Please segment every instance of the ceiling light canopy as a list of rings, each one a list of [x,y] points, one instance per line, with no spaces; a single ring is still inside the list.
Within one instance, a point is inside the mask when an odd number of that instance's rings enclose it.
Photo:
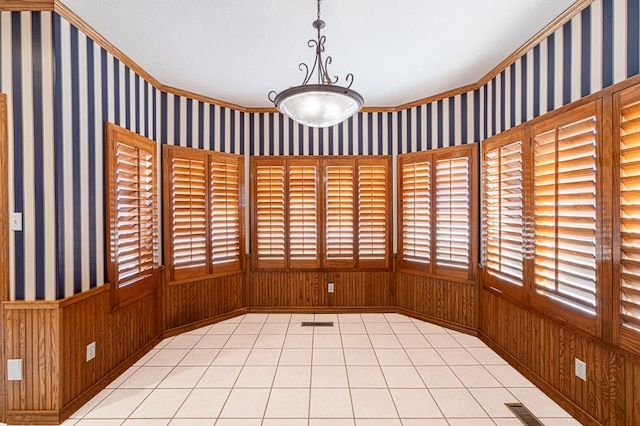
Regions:
[[[299,65],[300,70],[305,70],[305,78],[302,85],[289,88],[279,93],[273,91],[269,93],[269,98],[281,113],[304,125],[312,127],[329,127],[344,121],[358,112],[362,108],[364,101],[361,95],[350,88],[353,82],[353,76],[350,72],[346,77],[347,87],[336,85],[338,77],[329,78],[327,67],[333,61],[330,55],[323,60],[322,56],[326,39],[321,33],[321,29],[325,27],[325,22],[320,19],[320,4],[321,0],[317,0],[317,18],[312,25],[317,31],[317,40],[308,40],[308,46],[316,50],[315,60],[311,70],[304,62]],[[315,71],[317,75],[317,84],[308,84]]]

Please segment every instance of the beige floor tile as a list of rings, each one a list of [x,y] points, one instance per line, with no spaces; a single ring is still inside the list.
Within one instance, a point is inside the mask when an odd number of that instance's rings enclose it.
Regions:
[[[422,349],[409,348],[405,350],[411,361],[413,365],[418,366],[441,365],[446,365],[445,361],[442,358],[435,349],[430,349],[428,348]]]
[[[424,336],[425,335],[419,334],[408,334],[404,335],[396,335],[402,347],[406,349],[420,349],[431,348],[431,346]]]
[[[195,418],[199,419],[206,418],[210,418],[214,419],[218,417],[223,406],[231,390],[221,388],[219,389],[194,389],[189,395],[174,417],[181,418]]]
[[[486,365],[485,368],[505,387],[519,387],[517,388],[526,387],[534,387],[534,385],[510,365]]]
[[[312,349],[302,349],[286,348],[282,350],[280,357],[279,365],[311,365],[312,353]]]
[[[144,366],[135,371],[129,378],[122,383],[119,387],[124,389],[129,388],[154,388],[171,372],[172,368],[168,366],[158,367]]]
[[[137,419],[132,418],[125,420],[122,426],[167,426],[171,419],[167,418],[162,419],[158,418]]]
[[[347,366],[347,371],[350,388],[387,388],[387,385],[381,369],[379,366]]]
[[[473,397],[466,389],[430,389],[431,395],[446,418],[481,418],[488,417],[487,414]]]
[[[280,349],[283,347],[285,339],[285,334],[278,335],[272,334],[262,334],[258,336],[258,337],[253,347],[255,349]]]
[[[219,349],[192,349],[187,354],[180,362],[178,365],[183,366],[209,366],[213,361],[219,352]]]
[[[465,387],[454,373],[449,366],[419,366],[417,370],[427,387],[428,388],[460,388]]]
[[[424,388],[426,387],[419,374],[413,366],[381,366],[382,370],[388,386],[390,388]]]
[[[394,332],[388,323],[365,322],[365,326],[368,334],[373,335],[385,335],[394,334]]]
[[[342,349],[313,349],[313,358],[312,362],[314,366],[317,365],[344,365],[345,363],[343,351]]]
[[[214,360],[212,365],[243,365],[250,353],[250,349],[240,349],[222,348]]]
[[[366,335],[342,335],[343,348],[372,348],[372,344],[369,336],[365,334]]]
[[[432,347],[437,348],[458,348],[462,346],[454,337],[448,334],[433,334],[431,335],[424,335],[425,337]]]
[[[381,366],[386,365],[412,365],[410,360],[406,353],[403,349],[375,349],[376,355]]]
[[[469,389],[470,392],[488,414],[490,417],[514,417],[514,414],[506,407],[505,403],[515,403],[519,401],[506,389],[501,387],[499,388],[479,388]]]
[[[447,365],[479,365],[478,361],[472,357],[470,353],[463,348],[440,348],[436,350],[437,352]]]
[[[285,313],[272,313],[270,314],[269,314],[265,322],[266,324],[277,323],[282,323],[287,324],[290,322],[291,318],[291,314]]]
[[[398,414],[388,389],[351,389],[351,395],[353,403],[354,414],[356,418],[373,418],[377,419],[392,418],[398,418]]]
[[[224,348],[243,349],[252,348],[256,341],[259,334],[235,334],[230,336],[226,343],[225,342]]]
[[[265,323],[260,332],[263,335],[286,335],[288,328],[288,322],[286,323]]]
[[[242,370],[236,382],[234,387],[239,388],[271,388],[272,386],[276,370],[276,366],[250,366],[246,365]]]
[[[480,387],[484,388],[497,387],[503,387],[482,365],[474,366],[454,366],[456,365],[450,367],[466,388],[476,388]]]
[[[132,418],[138,418],[149,419],[153,418],[162,419],[169,419],[173,417],[189,394],[192,389],[157,389],[152,391],[149,395],[137,408],[130,416]]]
[[[346,369],[344,366],[313,366],[312,371],[311,388],[349,388]]]
[[[261,426],[308,426],[308,419],[282,419],[284,418],[275,419],[265,418],[262,422]]]
[[[310,393],[309,389],[272,389],[270,394],[265,417],[272,418],[308,418],[309,412],[309,403]]]
[[[263,418],[270,390],[268,389],[239,389],[237,388],[232,390],[224,406],[220,415],[221,418]]]
[[[230,336],[225,334],[215,335],[208,334],[208,335],[203,336],[201,340],[196,344],[194,348],[199,349],[216,349],[223,348],[228,340]]]
[[[371,341],[372,347],[378,349],[382,349],[401,348],[402,346],[398,338],[394,335],[380,335],[370,334],[369,337]]]
[[[175,418],[170,421],[169,426],[214,426],[216,419],[198,419],[192,418],[194,419],[188,418],[190,419],[182,418]]]
[[[419,335],[421,334],[417,327],[411,322],[399,322],[395,323],[390,323],[391,328],[396,335]]]
[[[233,334],[236,329],[238,325],[237,323],[218,323],[213,325],[210,329],[207,334],[225,335],[229,335]]]
[[[353,418],[353,412],[351,402],[350,394],[348,389],[316,389],[312,388],[310,400],[310,417],[315,418]]]
[[[194,388],[206,371],[208,367],[201,366],[196,367],[175,367],[158,386],[158,388],[176,388],[174,389],[183,388]]]
[[[340,331],[342,335],[362,335],[367,334],[366,327],[365,329],[364,323],[360,322],[347,322],[343,323],[340,323]]]
[[[241,320],[241,323],[251,323],[260,324],[264,323],[267,319],[269,315],[270,314],[264,313],[248,313],[243,316]]]
[[[287,334],[285,338],[283,348],[295,348],[299,349],[312,348],[313,344],[313,335],[310,334],[304,335]]]
[[[309,388],[311,381],[311,368],[309,365],[305,366],[294,366],[278,365],[273,385],[274,388]]]
[[[342,347],[341,335],[326,334],[328,335],[314,335],[313,340],[313,348],[321,348],[326,349],[328,348],[339,349],[343,348]]]
[[[479,362],[484,365],[507,365],[507,362],[503,359],[490,348],[474,347],[470,347],[465,349]]]
[[[242,366],[211,366],[206,371],[196,386],[196,388],[232,388],[234,385],[242,369]]]
[[[391,394],[396,407],[401,418],[442,418],[443,416],[431,395],[427,389],[390,389]]]
[[[170,349],[164,348],[159,351],[155,356],[145,363],[145,366],[174,366],[178,364],[190,350],[186,349]]]
[[[341,324],[344,323],[362,323],[363,321],[361,315],[357,313],[347,313],[345,314],[338,314],[338,320]]]
[[[361,349],[345,348],[344,351],[345,361],[347,365],[371,365],[378,366],[378,361],[374,350],[370,348],[365,349]]]
[[[381,313],[364,313],[362,314],[361,315],[362,319],[365,323],[378,322],[384,323],[388,323],[387,318],[386,320],[385,314]]]
[[[391,323],[411,323],[413,322],[411,318],[407,316],[401,314],[395,313],[385,313],[384,315],[388,322]]]
[[[151,393],[151,389],[117,389],[112,392],[90,411],[86,414],[85,418],[104,419],[124,419],[128,417],[145,399]]]
[[[545,394],[537,388],[509,388],[508,390],[538,418],[555,418],[570,417],[568,413],[561,408],[558,404],[553,401]]]
[[[246,365],[266,366],[268,365],[273,366],[278,365],[281,349],[252,349],[246,361]]]
[[[192,349],[198,342],[202,337],[201,335],[194,335],[185,334],[179,335],[174,337],[165,347],[165,349],[169,348],[174,349]]]

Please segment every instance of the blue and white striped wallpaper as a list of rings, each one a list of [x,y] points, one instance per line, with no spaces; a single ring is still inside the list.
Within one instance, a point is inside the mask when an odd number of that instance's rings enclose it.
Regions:
[[[9,211],[23,212],[25,231],[12,233],[11,243],[11,300],[60,299],[105,283],[105,267],[103,137],[104,121],[110,121],[162,143],[202,148],[245,155],[247,164],[250,155],[392,155],[475,142],[505,130],[639,73],[640,63],[640,0],[597,0],[580,13],[477,90],[394,113],[360,113],[343,124],[322,130],[304,127],[276,113],[247,113],[160,91],[56,13],[50,12],[0,12],[0,90],[8,96],[9,128]]]

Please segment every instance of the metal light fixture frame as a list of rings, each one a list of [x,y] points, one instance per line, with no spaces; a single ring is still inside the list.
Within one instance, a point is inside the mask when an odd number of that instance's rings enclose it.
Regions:
[[[357,104],[357,109],[351,114],[345,114],[338,122],[329,125],[337,124],[347,119],[360,111],[364,103],[363,97],[357,92],[351,89],[354,79],[353,73],[347,74],[345,78],[349,86],[344,87],[336,84],[339,80],[338,76],[329,77],[328,67],[332,62],[332,57],[328,56],[323,60],[323,54],[325,51],[326,36],[321,34],[321,30],[325,27],[326,23],[320,18],[321,12],[321,0],[317,0],[317,19],[311,24],[317,31],[317,39],[312,39],[308,40],[307,45],[311,48],[315,48],[315,59],[311,70],[306,63],[300,63],[298,68],[306,73],[302,85],[291,87],[279,93],[273,91],[269,92],[268,98],[280,112],[288,116],[297,121],[295,117],[291,116],[280,108],[282,102],[294,96],[315,93],[320,93],[336,95],[351,100]],[[309,84],[314,72],[317,74],[317,84]],[[302,123],[314,127],[328,127],[323,125],[317,125],[306,123]]]

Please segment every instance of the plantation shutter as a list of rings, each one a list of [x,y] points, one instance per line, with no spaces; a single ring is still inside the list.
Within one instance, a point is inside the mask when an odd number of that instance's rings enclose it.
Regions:
[[[241,268],[241,250],[240,211],[239,207],[240,199],[240,159],[235,157],[226,159],[219,154],[211,158],[210,167],[210,207],[211,245],[211,263],[213,267],[213,272],[222,270],[237,269]]]
[[[500,279],[504,282],[521,287],[523,283],[523,151],[522,141],[518,140],[514,142],[509,141],[486,151],[484,155],[483,168],[484,183],[483,188],[483,199],[484,203],[483,216],[483,241],[484,245],[483,258],[488,274]]]
[[[119,140],[115,142],[115,167],[114,171],[115,211],[114,248],[118,287],[124,287],[144,278],[152,277],[157,261],[158,240],[155,183],[155,145],[145,146],[141,144],[133,144],[123,140]]]
[[[419,162],[403,162],[401,167],[402,197],[402,264],[413,263],[423,266],[428,269],[431,259],[431,161],[421,161]]]
[[[324,267],[355,267],[354,221],[355,215],[354,190],[354,168],[353,161],[349,160],[343,161],[337,160],[325,164],[325,180],[326,188],[325,201],[326,205],[325,216],[325,258]]]
[[[435,162],[435,245],[435,265],[437,274],[449,274],[462,277],[467,277],[469,268],[471,229],[470,218],[470,193],[471,189],[470,162],[469,157],[456,157],[436,160]]]
[[[288,176],[289,180],[289,250],[290,268],[317,268],[320,264],[318,249],[318,190],[317,186],[318,178],[318,166],[316,160],[289,160]]]
[[[387,161],[380,161],[359,159],[358,164],[358,263],[360,267],[388,267],[388,259],[387,216],[388,207],[387,180]]]
[[[564,115],[549,123],[542,123],[534,128],[533,142],[534,156],[534,252],[534,282],[536,293],[561,304],[591,316],[596,315],[596,149],[597,125],[595,104],[590,104]]]
[[[172,243],[171,256],[171,261],[173,268],[173,279],[179,279],[193,275],[207,274],[207,157],[202,154],[183,154],[169,155],[170,169],[169,176],[171,186],[169,191],[171,215],[166,219],[171,221],[171,239]]]
[[[638,346],[637,342],[640,331],[640,90],[637,86],[622,93],[620,97],[619,135],[620,141],[620,174],[619,178],[620,202],[619,218],[620,240],[620,251],[619,255],[620,263],[619,278],[621,343],[628,346],[628,342],[636,342],[631,347],[637,350]]]
[[[257,165],[256,170],[256,186],[255,190],[256,214],[255,224],[256,228],[257,266],[264,267],[285,268],[285,262],[285,175],[285,167],[283,163],[274,165]]]

